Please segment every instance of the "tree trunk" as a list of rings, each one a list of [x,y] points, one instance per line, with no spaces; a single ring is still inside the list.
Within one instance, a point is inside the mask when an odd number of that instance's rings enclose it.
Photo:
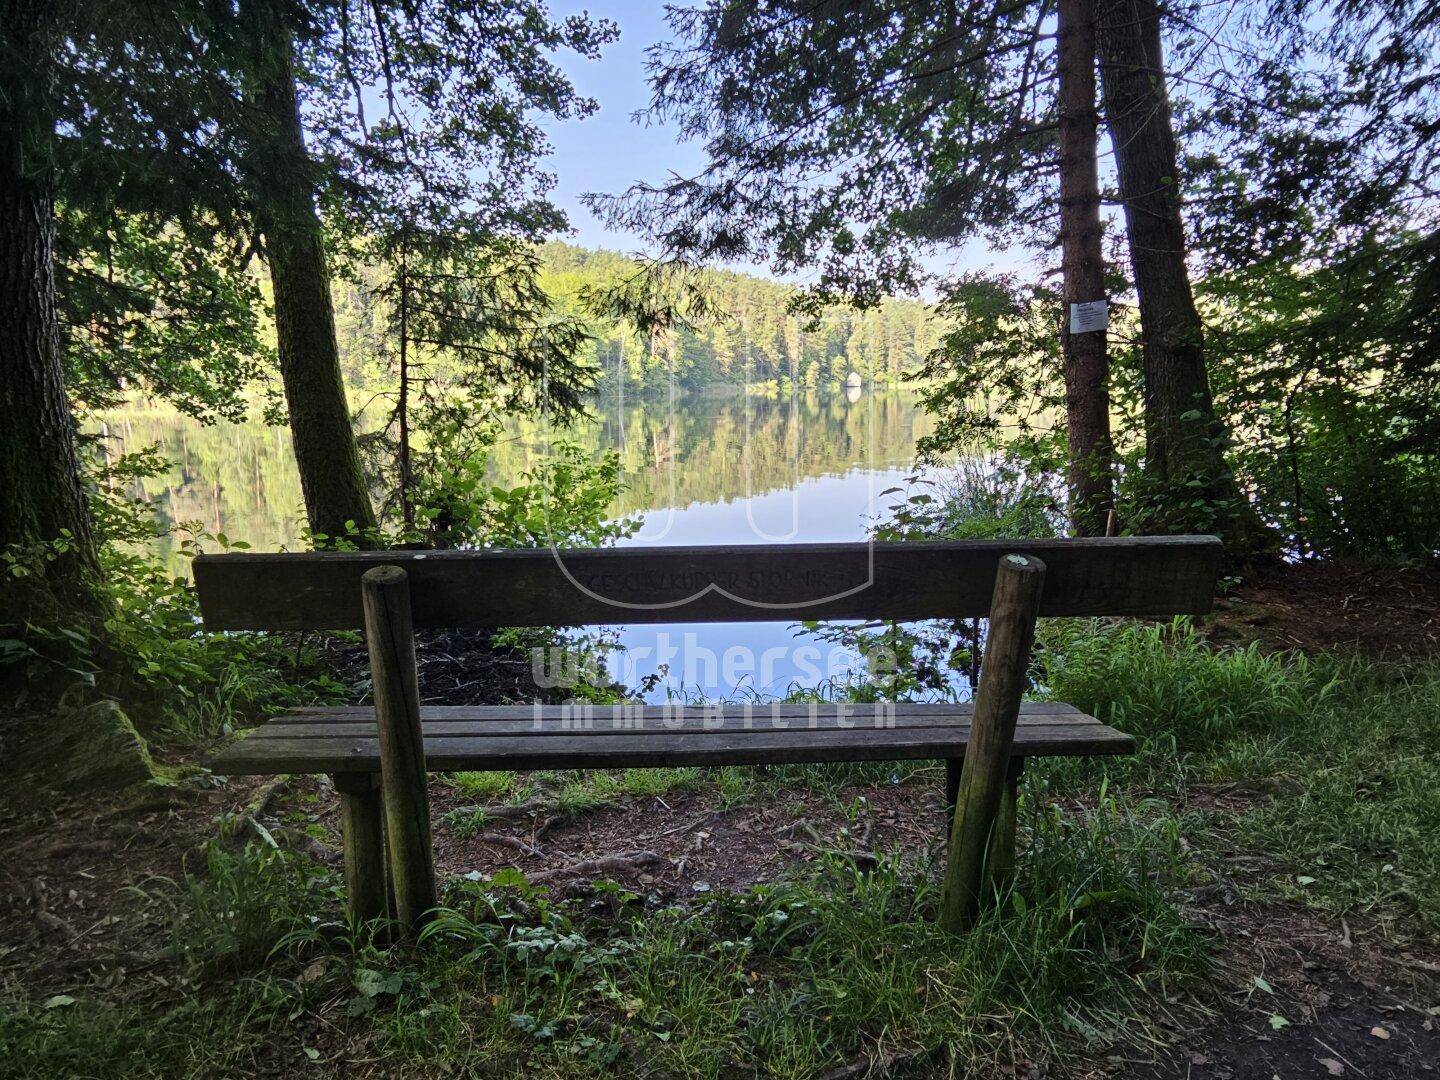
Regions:
[[[1106,328],[1078,332],[1072,325],[1073,305],[1107,298],[1105,292],[1096,143],[1097,125],[1095,63],[1095,0],[1060,0],[1058,11],[1058,45],[1060,172],[1060,224],[1064,309],[1062,320],[1062,340],[1070,462],[1069,469],[1070,514],[1074,533],[1079,536],[1104,536],[1107,513],[1113,506],[1113,448],[1110,429],[1109,374]]]
[[[36,575],[18,579],[2,571],[7,595],[0,622],[23,625],[26,620],[64,623],[97,632],[109,608],[96,589],[99,566],[78,460],[76,427],[65,390],[56,306],[54,262],[55,231],[53,177],[48,158],[54,125],[44,106],[46,91],[32,66],[23,71],[14,58],[48,56],[58,45],[53,31],[54,10],[52,4],[5,2],[0,7],[0,51],[11,55],[0,72],[0,418],[0,548],[35,553],[41,544],[63,541]]]
[[[55,180],[51,155],[56,125],[49,107],[50,73],[62,44],[59,5],[48,0],[0,0],[0,552],[39,556],[30,574],[19,578],[0,562],[0,636],[28,641],[45,656],[57,647],[68,652],[68,635],[34,636],[26,624],[87,633],[85,660],[106,671],[112,657],[104,624],[112,605],[100,589],[101,569],[79,462],[76,425],[65,387],[55,279]],[[49,657],[57,663],[37,680],[26,663],[0,665],[0,701],[24,700],[26,706],[6,732],[5,769],[69,792],[96,787],[119,787],[153,778],[153,765],[143,740],[118,705],[109,700],[59,707],[46,699],[74,687],[74,654]]]
[[[1252,554],[1264,546],[1264,528],[1239,490],[1224,458],[1229,434],[1215,411],[1205,363],[1203,327],[1196,308],[1187,267],[1178,178],[1177,148],[1167,96],[1160,36],[1160,11],[1156,0],[1099,0],[1098,41],[1105,110],[1115,155],[1140,314],[1143,342],[1145,465],[1154,500],[1144,525],[1155,532],[1218,532],[1235,554]]]
[[[340,368],[329,275],[320,220],[316,210],[313,165],[306,150],[300,114],[291,35],[280,6],[259,0],[244,15],[256,34],[255,64],[248,96],[257,116],[250,134],[250,185],[270,267],[280,362],[298,470],[311,531],[329,538],[373,532],[376,521],[360,462]]]

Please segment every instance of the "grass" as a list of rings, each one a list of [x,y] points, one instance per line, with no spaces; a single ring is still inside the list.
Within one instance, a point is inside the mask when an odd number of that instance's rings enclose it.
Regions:
[[[450,783],[459,794],[465,797],[478,800],[494,801],[499,800],[510,794],[516,788],[518,779],[515,773],[507,771],[463,771],[449,774],[448,779]]]
[[[1213,943],[1183,918],[1181,900],[1221,876],[1255,899],[1301,902],[1338,914],[1359,912],[1417,934],[1440,923],[1440,668],[1213,648],[1186,623],[1162,627],[1072,622],[1047,626],[1038,665],[1043,689],[1136,734],[1140,751],[1130,759],[1047,761],[1025,773],[1018,879],[970,933],[954,938],[934,928],[934,871],[923,856],[893,854],[866,873],[837,856],[779,883],[659,905],[611,884],[582,899],[557,901],[513,872],[445,885],[446,912],[416,950],[381,950],[342,920],[338,882],[297,857],[257,844],[241,855],[214,850],[189,879],[151,888],[170,910],[165,983],[131,996],[123,984],[71,992],[61,1004],[8,985],[0,994],[0,1060],[17,1075],[173,1076],[256,1071],[340,1073],[359,1060],[397,1071],[568,1077],[613,1074],[806,1078],[868,1055],[898,1055],[919,1070],[983,1075],[1011,1061],[1096,1060],[1118,1044],[1146,1039],[1203,978]],[[935,782],[932,764],[869,766],[640,770],[622,773],[457,774],[449,782],[481,803],[541,797],[570,812],[711,783],[725,808],[781,798],[800,786],[852,800],[854,784]]]
[[[0,1046],[19,1075],[170,1076],[308,1067],[342,1069],[354,1056],[423,1071],[566,1077],[629,1071],[666,1075],[806,1077],[882,1047],[962,1070],[1006,1059],[1018,1044],[1033,1058],[1098,1051],[1125,1031],[1143,1028],[1136,1001],[1161,1009],[1174,983],[1204,970],[1206,943],[1176,912],[1167,894],[1189,875],[1176,824],[1112,798],[1078,816],[1033,807],[1017,883],[969,934],[955,938],[934,928],[935,891],[928,866],[891,857],[865,873],[839,858],[789,882],[657,907],[618,887],[601,888],[611,903],[554,900],[512,872],[487,881],[447,882],[444,911],[415,951],[380,951],[340,921],[335,883],[294,857],[255,844],[242,856],[213,854],[204,872],[175,887],[171,946],[182,960],[170,993],[143,1002],[98,988],[58,1006],[13,995],[0,1010]]]
[[[1212,814],[1208,832],[1212,849],[1235,845],[1264,855],[1270,871],[1257,882],[1244,882],[1256,896],[1298,899],[1340,913],[1353,911],[1440,927],[1440,728],[1440,667],[1432,663],[1379,663],[1352,657],[1306,657],[1292,653],[1264,653],[1256,647],[1215,651],[1185,622],[1166,627],[1064,624],[1047,631],[1045,681],[1049,692],[1137,736],[1140,751],[1132,758],[1099,763],[1057,762],[1046,766],[1049,782],[1061,791],[1092,790],[1100,780],[1164,795],[1173,802],[1214,785],[1234,787],[1247,807]],[[1217,856],[1216,872],[1228,872]]]

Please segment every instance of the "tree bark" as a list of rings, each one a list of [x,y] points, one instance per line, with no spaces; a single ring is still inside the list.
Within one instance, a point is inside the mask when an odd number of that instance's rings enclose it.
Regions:
[[[58,47],[55,4],[10,0],[0,5],[0,51],[9,55],[0,72],[0,418],[0,550],[13,547],[32,552],[41,544],[63,541],[39,574],[19,580],[4,574],[7,597],[0,621],[22,625],[29,620],[62,621],[98,632],[108,607],[96,588],[100,571],[85,492],[80,475],[76,426],[65,389],[56,302],[54,263],[55,231],[53,176],[49,156],[55,125],[45,106],[47,90],[36,71]],[[15,57],[33,60],[22,68]]]
[[[1204,335],[1188,272],[1178,177],[1178,154],[1167,95],[1160,32],[1160,10],[1156,0],[1099,0],[1098,42],[1105,111],[1114,151],[1139,307],[1143,341],[1145,468],[1154,499],[1144,526],[1155,532],[1218,532],[1236,554],[1252,554],[1264,545],[1264,528],[1240,492],[1224,457],[1229,433],[1216,413],[1205,363]]]
[[[1064,310],[1062,317],[1062,341],[1070,463],[1068,475],[1072,529],[1077,536],[1103,536],[1108,511],[1113,507],[1113,447],[1110,428],[1109,375],[1106,329],[1072,333],[1070,314],[1074,304],[1105,299],[1100,199],[1096,153],[1097,127],[1095,60],[1095,0],[1060,0],[1058,11],[1058,47],[1060,171],[1060,221]]]
[[[298,470],[311,531],[333,539],[359,531],[362,545],[377,523],[360,462],[341,372],[324,238],[315,203],[313,164],[306,149],[300,114],[292,38],[281,5],[259,0],[247,5],[246,18],[256,36],[255,60],[248,97],[256,115],[250,135],[250,186],[270,268],[280,364]]]

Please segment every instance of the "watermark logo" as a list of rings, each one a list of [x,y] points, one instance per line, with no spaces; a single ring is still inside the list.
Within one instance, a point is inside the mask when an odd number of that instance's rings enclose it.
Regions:
[[[801,464],[805,435],[800,426],[798,409],[781,410],[773,392],[757,393],[745,384],[739,445],[730,447],[734,458],[708,474],[706,491],[686,491],[677,471],[682,454],[674,444],[687,426],[674,369],[675,347],[666,347],[667,387],[663,400],[647,401],[645,408],[663,411],[663,421],[647,415],[649,433],[664,433],[666,445],[642,446],[654,481],[648,485],[667,505],[646,511],[641,533],[625,546],[637,548],[635,561],[620,559],[597,570],[594,560],[582,562],[555,535],[550,491],[542,491],[542,507],[551,557],[568,583],[589,600],[616,609],[615,623],[626,622],[624,611],[673,611],[677,620],[713,594],[738,607],[771,612],[776,619],[839,601],[870,588],[875,578],[874,539],[865,529],[842,565],[830,560],[813,560],[807,564],[773,548],[811,537],[833,538],[842,517],[854,513],[857,533],[865,527],[860,507],[811,506],[808,511],[802,504]],[[741,481],[737,492],[722,491],[721,501],[742,503],[745,523],[737,537],[733,526],[714,540],[752,550],[697,554],[684,565],[661,565],[645,560],[641,551],[673,539],[679,505],[714,500],[716,481],[722,489],[737,476]],[[865,506],[872,509],[878,497],[875,469],[876,416],[873,397],[861,401],[854,386],[845,397],[855,407],[843,421],[856,454],[852,466],[865,469]],[[626,368],[622,358],[615,371],[614,428],[623,452],[628,437],[625,398]],[[784,450],[790,461],[783,477],[774,469],[775,425],[783,426]],[[548,410],[542,410],[541,429],[546,451],[554,445]],[[762,500],[780,524],[762,520],[757,508]],[[768,423],[771,429],[758,438],[755,424]]]
[[[532,726],[535,731],[553,730],[584,732],[603,731],[623,733],[746,731],[842,730],[889,729],[897,727],[897,708],[894,702],[819,704],[756,703],[688,705],[673,702],[653,707],[635,703],[607,704],[572,701],[559,705],[532,704]]]
[[[675,635],[663,631],[655,636],[655,646],[587,648],[564,643],[531,649],[532,676],[537,687],[549,690],[573,690],[587,686],[602,686],[613,682],[632,687],[641,683],[648,669],[662,673],[671,686],[716,686],[741,687],[753,678],[753,685],[765,689],[785,680],[802,686],[847,685],[861,679],[869,685],[883,686],[894,680],[898,666],[897,653],[881,643],[863,649],[835,647],[823,650],[813,643],[799,643],[756,650],[741,643],[729,646],[719,653],[701,643],[693,631]]]

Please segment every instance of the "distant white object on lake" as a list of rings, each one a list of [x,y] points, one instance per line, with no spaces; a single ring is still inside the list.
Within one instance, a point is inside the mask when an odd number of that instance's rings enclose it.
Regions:
[[[846,379],[845,386],[849,388],[857,389],[861,388],[863,384],[863,380],[860,374],[852,370]]]

